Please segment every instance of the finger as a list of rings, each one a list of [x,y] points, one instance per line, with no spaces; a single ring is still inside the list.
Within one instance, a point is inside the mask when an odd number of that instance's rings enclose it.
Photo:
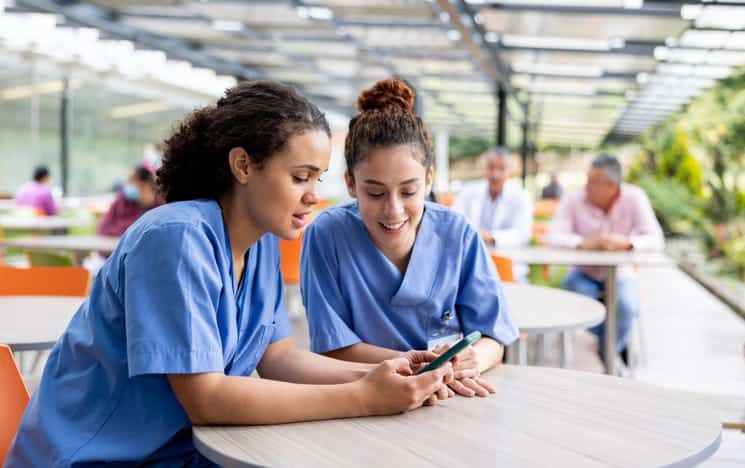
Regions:
[[[392,372],[396,372],[402,375],[412,375],[413,373],[409,359],[402,357],[392,359],[383,361],[382,366],[384,366]]]
[[[481,386],[481,387],[485,389],[490,393],[496,393],[496,388],[491,384],[490,383],[483,379],[478,378],[474,380]]]
[[[450,398],[454,397],[455,393],[449,386],[447,388],[446,386],[448,393],[448,398]]]
[[[442,400],[444,400],[448,398],[448,387],[445,385],[441,385],[436,393],[437,399]]]
[[[438,354],[432,351],[420,350],[413,350],[409,352],[410,362],[414,364],[419,364],[431,362],[437,358]]]
[[[468,397],[472,397],[476,394],[473,390],[465,386],[461,381],[457,380],[453,380],[453,381],[449,383],[449,387],[456,393],[463,396]]]
[[[479,374],[478,370],[472,368],[462,369],[463,370],[456,369],[454,372],[454,379],[459,380],[466,378],[478,378],[480,374]]]
[[[437,399],[437,397],[433,394],[434,395],[430,395],[425,401],[424,404],[428,406],[432,406],[436,405]]]
[[[482,397],[486,397],[489,395],[489,391],[480,386],[477,382],[469,378],[461,380],[464,385],[474,391],[477,396]]]
[[[417,381],[424,393],[431,394],[435,392],[440,385],[449,383],[452,379],[453,371],[450,363],[446,363],[441,367],[414,377]]]

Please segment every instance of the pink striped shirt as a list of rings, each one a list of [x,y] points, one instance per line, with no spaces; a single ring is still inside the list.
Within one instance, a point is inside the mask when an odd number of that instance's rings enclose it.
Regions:
[[[664,246],[664,238],[662,230],[655,216],[650,202],[645,192],[636,186],[622,184],[619,196],[607,213],[589,202],[585,190],[566,195],[561,200],[549,229],[546,243],[551,246],[569,248],[577,248],[584,238],[602,234],[619,234],[627,237],[635,250],[661,250]],[[601,267],[579,266],[577,269],[600,281],[604,280],[608,268]],[[620,267],[618,275],[631,273],[631,267]]]

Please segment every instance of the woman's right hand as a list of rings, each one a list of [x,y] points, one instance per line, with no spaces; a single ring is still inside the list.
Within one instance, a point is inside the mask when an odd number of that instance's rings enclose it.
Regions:
[[[432,403],[437,400],[438,390],[452,381],[453,377],[452,365],[448,363],[434,370],[426,372],[420,375],[413,375],[410,359],[405,358],[397,358],[384,361],[358,382],[360,386],[362,402],[367,415],[384,415],[402,413],[419,407],[428,402]]]

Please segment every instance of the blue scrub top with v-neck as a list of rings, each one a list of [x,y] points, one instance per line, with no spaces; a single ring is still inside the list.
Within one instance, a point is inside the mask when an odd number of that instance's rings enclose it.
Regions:
[[[510,318],[500,281],[492,261],[478,235],[462,216],[434,203],[427,202],[405,275],[374,245],[361,219],[357,202],[322,212],[304,233],[301,263],[301,290],[309,325],[311,348],[314,352],[324,352],[349,346],[361,342],[397,350],[426,349],[430,345],[477,330],[503,344],[509,344],[517,338],[517,330]]]
[[[6,466],[64,466],[102,462],[159,462],[168,466],[182,466],[194,457],[190,421],[171,388],[166,374],[220,372],[229,375],[251,375],[268,345],[292,334],[283,299],[283,287],[279,267],[279,249],[276,237],[266,234],[248,250],[240,290],[236,289],[230,245],[219,205],[213,199],[170,203],[148,212],[129,228],[93,282],[90,296],[82,305],[49,355],[40,385],[26,411],[8,457]]]

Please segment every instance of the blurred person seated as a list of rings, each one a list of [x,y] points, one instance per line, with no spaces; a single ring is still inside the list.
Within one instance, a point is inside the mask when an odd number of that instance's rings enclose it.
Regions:
[[[588,173],[586,187],[578,192],[566,195],[561,201],[550,226],[546,241],[549,246],[606,251],[649,250],[661,250],[664,246],[664,236],[646,193],[639,188],[622,182],[622,168],[617,158],[610,155],[600,155],[592,163]],[[639,303],[637,285],[633,275],[633,267],[619,267],[617,283],[618,323],[616,348],[628,365],[627,341],[634,319],[638,315]],[[574,266],[564,281],[562,287],[603,301],[607,271],[606,267]],[[604,343],[603,339],[604,323],[590,329],[599,339],[599,351],[603,359]]]
[[[484,155],[485,161],[485,180],[478,183],[465,186],[456,196],[452,209],[464,215],[479,233],[482,240],[489,248],[505,248],[522,247],[528,245],[532,236],[533,206],[531,197],[527,191],[518,185],[509,183],[508,180],[512,172],[513,156],[509,149],[502,147],[488,150]],[[515,264],[514,269],[514,278],[523,281],[527,275],[528,269],[526,265]]]
[[[558,174],[552,173],[550,177],[550,182],[542,189],[541,196],[542,199],[560,199],[563,193],[563,189],[559,183],[557,175]]]
[[[34,169],[33,176],[33,180],[21,186],[16,193],[15,201],[16,205],[34,208],[42,215],[54,215],[58,213],[59,209],[53,197],[51,189],[49,185],[51,178],[49,169],[44,165],[39,165]]]
[[[115,200],[102,218],[97,228],[97,234],[108,236],[121,236],[131,224],[135,222],[144,212],[161,204],[162,202],[158,193],[155,174],[151,169],[144,165],[138,165],[131,174],[117,195]]]

